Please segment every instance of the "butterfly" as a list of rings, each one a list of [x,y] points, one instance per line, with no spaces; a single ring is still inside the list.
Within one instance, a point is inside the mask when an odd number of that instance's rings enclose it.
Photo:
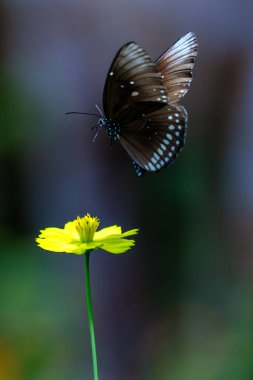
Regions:
[[[116,55],[108,72],[103,93],[103,104],[104,114],[98,119],[98,129],[105,129],[112,143],[118,140],[131,158],[137,175],[141,177],[146,172],[158,172],[173,163],[184,145],[187,127],[187,112],[180,102],[188,90],[192,79],[192,72],[197,52],[198,43],[194,33],[189,32],[163,53],[157,61],[153,62],[147,53],[133,41],[123,45]]]

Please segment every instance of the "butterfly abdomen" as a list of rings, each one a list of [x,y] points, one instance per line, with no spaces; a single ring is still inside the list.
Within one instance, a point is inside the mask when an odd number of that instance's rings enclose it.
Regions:
[[[121,131],[119,123],[118,123],[112,119],[100,118],[98,123],[100,127],[105,128],[106,131],[110,139],[111,138],[113,140],[119,140],[120,138],[120,133]]]

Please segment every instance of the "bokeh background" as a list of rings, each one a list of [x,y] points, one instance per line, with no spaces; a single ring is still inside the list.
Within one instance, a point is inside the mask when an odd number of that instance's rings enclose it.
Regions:
[[[253,376],[253,181],[252,173],[253,153],[253,3],[249,0],[177,0],[110,0],[106,1],[56,0],[2,0],[0,6],[0,155],[1,159],[0,186],[1,247],[0,284],[0,380],[67,380],[92,379],[91,358],[84,289],[84,258],[80,256],[48,253],[36,247],[34,240],[40,229],[49,226],[63,226],[65,222],[88,212],[101,218],[101,228],[117,223],[125,229],[140,227],[135,248],[125,255],[117,256],[97,250],[91,257],[91,275],[100,375],[101,380],[251,380]],[[183,101],[189,115],[189,131],[186,146],[175,164],[160,174],[137,178],[127,155],[121,148],[111,150],[106,134],[100,133],[94,145],[91,128],[97,120],[88,116],[64,116],[67,111],[95,112],[94,104],[102,105],[102,94],[105,77],[114,55],[121,45],[130,40],[138,42],[155,60],[168,46],[189,31],[195,31],[199,41],[199,50],[191,89]]]

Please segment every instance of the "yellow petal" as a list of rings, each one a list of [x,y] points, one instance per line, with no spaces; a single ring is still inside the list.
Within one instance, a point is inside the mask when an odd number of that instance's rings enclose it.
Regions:
[[[37,238],[36,241],[37,242],[39,247],[43,248],[43,249],[55,252],[67,252],[67,250],[69,250],[74,249],[76,245],[75,244],[65,243],[65,242],[53,239],[45,239]]]
[[[107,242],[100,248],[111,253],[113,253],[117,254],[125,252],[135,245],[135,241],[134,240],[124,239],[114,239],[109,242]]]
[[[84,243],[77,245],[77,244],[72,247],[67,248],[66,252],[68,253],[83,254],[88,250],[91,250],[101,248],[103,244],[100,243],[100,244],[93,242],[86,242],[88,243]]]
[[[126,233],[117,234],[113,234],[106,236],[103,238],[99,239],[95,239],[95,241],[100,241],[105,243],[109,243],[114,241],[116,239],[121,239],[128,236],[137,234],[138,233],[138,229],[134,229],[132,230],[124,232]]]
[[[95,241],[104,239],[111,235],[120,235],[122,231],[121,227],[115,225],[113,226],[107,227],[99,231],[95,232],[93,240]]]
[[[120,236],[124,237],[133,235],[138,234],[139,229],[133,229],[128,231],[127,231],[121,234],[123,235]]]
[[[50,227],[40,231],[40,233],[39,237],[42,238],[51,238],[65,241],[69,241],[70,240],[70,236],[68,232],[63,229],[52,227]]]
[[[66,231],[71,235],[73,240],[79,240],[79,235],[76,229],[76,227],[75,222],[70,222],[66,223],[64,227],[65,231]]]

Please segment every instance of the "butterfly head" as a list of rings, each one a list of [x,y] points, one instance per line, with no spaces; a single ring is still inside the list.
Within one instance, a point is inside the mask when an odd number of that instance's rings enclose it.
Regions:
[[[120,132],[121,132],[119,123],[111,119],[101,118],[99,118],[98,123],[99,127],[105,129],[110,139],[115,140],[119,140],[120,138]]]

